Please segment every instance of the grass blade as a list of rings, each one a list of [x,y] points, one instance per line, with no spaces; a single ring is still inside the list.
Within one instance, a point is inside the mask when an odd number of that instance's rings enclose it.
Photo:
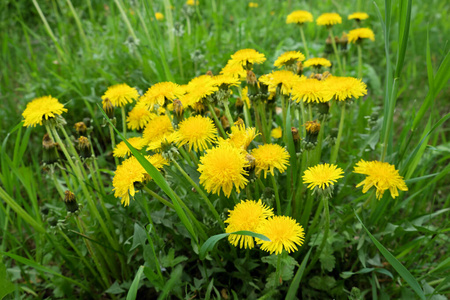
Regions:
[[[145,267],[141,265],[138,270],[132,283],[129,290],[127,295],[126,300],[135,300],[137,295],[138,287],[139,289],[139,284],[144,268]]]
[[[285,299],[288,300],[292,300],[294,299],[298,289],[307,264],[309,257],[313,248],[311,247],[304,258],[295,276],[290,285],[287,295]]]

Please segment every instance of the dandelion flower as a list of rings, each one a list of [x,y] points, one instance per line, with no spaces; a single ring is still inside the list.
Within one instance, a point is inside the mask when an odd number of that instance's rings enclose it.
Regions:
[[[281,127],[278,127],[271,130],[271,135],[274,139],[278,139],[282,137],[282,131]]]
[[[169,149],[168,148],[176,141],[176,132],[172,132],[164,135],[148,143],[147,151],[162,152]]]
[[[255,162],[256,172],[258,174],[262,171],[264,171],[264,179],[269,171],[274,177],[274,169],[276,168],[280,173],[284,172],[289,164],[289,154],[284,147],[277,144],[266,144],[252,150],[251,155],[255,158]]]
[[[252,2],[250,2],[248,6],[250,7],[248,8],[257,8],[259,6],[258,3]]]
[[[122,164],[118,166],[113,179],[113,191],[115,192],[114,196],[117,198],[121,198],[121,202],[124,206],[128,206],[130,201],[130,196],[134,197],[136,190],[135,184],[143,183],[151,179],[151,178],[142,166],[134,156],[122,162]],[[146,156],[146,158],[155,168],[160,169],[165,165],[168,165],[168,161],[163,158],[160,154],[156,154],[152,156]]]
[[[220,194],[221,189],[227,198],[229,197],[234,185],[238,192],[245,187],[248,181],[245,177],[248,173],[243,169],[248,166],[248,164],[244,152],[240,149],[230,146],[232,145],[222,144],[220,146],[207,150],[205,155],[201,157],[198,170],[200,173],[200,184],[202,184],[209,193]]]
[[[127,127],[130,129],[134,130],[138,130],[144,128],[150,120],[154,118],[157,115],[150,113],[150,112],[144,105],[140,105],[138,104],[128,113],[127,120]]]
[[[156,84],[149,88],[143,96],[139,98],[139,103],[146,106],[152,110],[155,105],[159,105],[161,107],[168,101],[172,101],[177,98],[181,97],[183,94],[183,90],[178,84],[171,82],[161,82]]]
[[[187,0],[186,3],[186,5],[191,6],[199,5],[199,0]]]
[[[110,101],[114,107],[124,107],[127,103],[131,103],[133,99],[139,99],[139,94],[137,90],[131,87],[126,84],[118,84],[116,85],[110,86],[102,97],[103,102]]]
[[[160,12],[156,12],[155,15],[156,20],[160,21],[164,19],[164,15]]]
[[[367,94],[367,87],[365,83],[360,79],[355,78],[351,77],[347,77],[329,76],[324,82],[327,87],[327,89],[336,100],[340,101],[344,101],[352,98],[356,99],[363,96]]]
[[[324,13],[318,17],[316,21],[317,23],[317,25],[326,26],[331,26],[342,23],[342,19],[340,15],[336,13]]]
[[[260,64],[267,60],[266,59],[265,55],[253,49],[244,49],[237,51],[235,54],[231,55],[231,64],[233,64],[240,65],[246,69],[250,70],[255,63]]]
[[[304,68],[305,67],[312,67],[316,68],[325,67],[331,67],[331,63],[328,59],[322,58],[311,58],[307,60],[303,63]]]
[[[131,154],[131,151],[125,143],[124,141],[123,141],[116,145],[116,146],[114,150],[113,151],[113,156],[116,157],[120,157],[122,158],[126,156]],[[138,150],[140,150],[147,144],[145,139],[144,139],[140,137],[133,137],[126,140],[129,142],[132,146]]]
[[[299,51],[287,51],[278,57],[274,64],[276,67],[280,68],[283,66],[289,66],[294,64],[300,61],[304,61],[305,60],[305,56]]]
[[[335,165],[324,163],[326,164],[321,164],[308,168],[304,173],[303,178],[302,176],[304,184],[309,184],[308,187],[309,189],[314,190],[315,187],[318,187],[323,190],[331,185],[332,186],[338,179],[342,178],[343,170]]]
[[[373,31],[369,28],[359,28],[351,30],[350,30],[348,34],[348,41],[354,43],[361,41],[363,40],[361,39],[370,39],[371,41],[375,41],[375,36]]]
[[[313,17],[311,13],[310,12],[301,10],[297,10],[288,15],[286,21],[287,24],[294,23],[301,25],[305,23],[306,22],[311,22],[313,21]]]
[[[367,13],[361,12],[356,12],[348,16],[348,20],[352,20],[353,19],[359,22],[359,21],[364,20],[369,18],[369,15]]]
[[[294,86],[291,91],[293,100],[296,100],[297,103],[301,101],[308,103],[313,102],[317,103],[326,102],[332,99],[332,95],[326,87],[324,81],[320,81],[316,79],[306,79],[302,81],[301,80],[300,84]]]
[[[236,205],[233,209],[229,211],[228,219],[223,222],[228,224],[225,230],[228,233],[239,231],[249,231],[256,232],[261,223],[269,217],[273,216],[273,209],[268,207],[260,201],[251,200],[242,201]],[[254,247],[254,238],[250,236],[231,234],[228,238],[229,242],[237,248],[238,244],[240,248],[251,249]]]
[[[63,112],[67,112],[67,109],[55,98],[49,95],[43,97],[37,98],[28,103],[22,115],[24,119],[24,123],[23,126],[28,127],[35,127],[37,124],[42,125],[44,120],[50,119],[62,114]]]
[[[242,81],[245,79],[246,79],[247,73],[245,69],[239,64],[234,64],[230,61],[229,60],[227,64],[220,72],[220,74],[227,75],[238,78],[241,82]]]
[[[295,74],[290,71],[284,70],[279,71],[274,71],[271,73],[260,77],[258,80],[268,86],[270,92],[275,92],[279,86],[280,93],[284,95],[288,95],[291,93],[291,89],[300,82],[305,79]]]
[[[187,144],[189,145],[189,152],[193,147],[195,151],[202,151],[208,148],[211,144],[215,142],[217,138],[217,130],[214,125],[213,121],[209,118],[198,115],[187,118],[179,124],[178,131],[175,133],[178,144],[180,146]]]
[[[229,75],[225,75],[221,74],[222,75],[217,75],[212,77],[212,79],[217,87],[222,87],[227,89],[232,86],[238,86],[240,83],[240,79],[234,76]]]
[[[148,123],[143,132],[143,137],[147,142],[151,142],[159,139],[165,135],[174,131],[172,124],[168,116],[167,115],[163,115],[161,116],[155,117],[154,119],[149,122]]]
[[[256,238],[256,242],[261,245],[261,249],[270,253],[281,254],[284,249],[289,253],[298,250],[297,246],[301,246],[303,244],[305,235],[303,227],[292,218],[287,216],[273,216],[262,222],[258,229],[258,233],[265,235],[271,241],[264,241]]]
[[[389,189],[391,196],[395,199],[399,195],[398,190],[404,191],[408,191],[408,188],[402,176],[400,176],[398,170],[395,169],[395,166],[385,162],[373,161],[368,161],[360,160],[356,165],[353,172],[355,173],[367,175],[364,181],[363,181],[356,186],[357,187],[364,185],[362,192],[365,193],[374,185],[376,189],[376,195],[377,199],[381,199],[385,191]]]
[[[185,107],[185,105],[193,106],[197,103],[201,102],[202,100],[218,91],[219,89],[212,77],[207,75],[202,75],[192,79],[185,88],[186,94],[179,98]]]
[[[259,133],[256,132],[256,128],[253,127],[249,128],[245,128],[245,125],[241,124],[238,124],[231,127],[231,133],[228,134],[228,139],[224,140],[222,139],[221,138],[220,143],[225,143],[230,145],[236,148],[246,150],[247,148],[253,140]]]

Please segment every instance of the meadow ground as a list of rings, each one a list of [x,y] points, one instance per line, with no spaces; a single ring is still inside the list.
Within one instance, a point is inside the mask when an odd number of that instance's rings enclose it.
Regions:
[[[0,2],[0,142],[0,299],[353,299],[447,299],[450,295],[450,260],[448,254],[450,197],[449,88],[450,71],[448,1],[295,1],[134,1],[8,0]],[[347,18],[355,12],[366,12],[369,18],[358,21]]]

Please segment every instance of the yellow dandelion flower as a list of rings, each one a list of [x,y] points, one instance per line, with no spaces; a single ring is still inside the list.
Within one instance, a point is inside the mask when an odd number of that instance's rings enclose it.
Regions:
[[[252,150],[251,155],[255,158],[255,162],[256,172],[258,174],[262,171],[264,171],[264,177],[265,179],[269,171],[274,177],[274,169],[276,168],[280,173],[284,172],[289,164],[289,160],[290,156],[284,147],[277,144],[266,144]]]
[[[336,100],[340,101],[344,101],[353,98],[357,99],[367,94],[367,87],[365,83],[360,79],[355,78],[351,77],[346,77],[330,76],[323,82],[327,87],[327,89]]]
[[[319,133],[320,129],[320,123],[319,123],[316,121],[307,121],[304,125],[307,132],[310,133],[314,134]]]
[[[304,68],[305,67],[312,67],[316,68],[325,67],[331,67],[331,63],[328,59],[322,58],[311,58],[307,60],[303,63]]]
[[[367,13],[363,12],[356,12],[348,16],[348,20],[352,20],[353,19],[359,22],[359,21],[364,20],[369,18],[369,15]]]
[[[164,15],[160,12],[156,12],[155,15],[156,20],[160,21],[164,19]]]
[[[228,61],[227,65],[220,71],[220,74],[227,75],[238,78],[241,82],[242,81],[246,79],[247,73],[245,69],[243,68],[241,64],[235,64],[231,61]]]
[[[243,88],[241,94],[242,92],[241,98],[242,96],[242,101],[243,101],[247,104],[248,108],[251,108],[251,104],[250,100],[248,96],[248,86],[247,86]]]
[[[297,10],[288,15],[286,21],[287,24],[294,23],[302,25],[303,24],[307,22],[312,22],[313,20],[313,16],[310,12],[301,10]]]
[[[327,26],[331,26],[342,23],[342,19],[340,15],[336,13],[324,13],[318,17],[316,21],[317,25],[323,26],[323,25]]]
[[[395,169],[395,166],[385,162],[373,161],[365,161],[361,159],[356,165],[353,172],[355,173],[367,175],[364,181],[363,181],[356,186],[357,187],[364,185],[362,192],[365,193],[374,185],[376,189],[376,195],[377,199],[381,199],[385,191],[389,189],[392,198],[396,199],[395,198],[399,195],[398,190],[404,191],[408,191],[408,188],[402,176],[400,176],[398,170]]]
[[[202,184],[209,193],[220,194],[221,189],[225,196],[229,197],[234,185],[238,193],[249,181],[244,177],[248,173],[243,169],[249,165],[242,150],[226,144],[223,144],[215,148],[206,150],[206,154],[201,157],[198,170],[200,173],[200,184]]]
[[[258,3],[252,2],[250,2],[248,6],[251,8],[257,8],[259,6]]]
[[[265,235],[271,241],[264,241],[256,238],[256,242],[261,245],[261,249],[270,253],[281,254],[284,249],[289,253],[298,250],[297,246],[302,246],[305,234],[303,227],[292,218],[287,216],[273,216],[262,222],[258,229],[258,233]]]
[[[127,120],[127,127],[130,129],[135,130],[139,130],[145,127],[148,122],[156,116],[156,114],[150,113],[150,111],[143,105],[139,105],[139,103],[128,113]]]
[[[246,150],[247,148],[253,140],[259,133],[256,132],[256,128],[253,127],[249,128],[245,128],[245,125],[241,124],[239,124],[231,127],[231,133],[228,134],[228,139],[224,140],[223,139],[219,139],[219,141],[222,145],[222,143],[228,144],[234,147],[239,149]]]
[[[304,61],[305,60],[305,56],[299,51],[287,51],[279,56],[273,65],[279,68],[283,66],[287,66],[291,65],[300,61]]]
[[[303,183],[308,184],[308,188],[312,190],[317,187],[323,190],[328,187],[333,185],[338,179],[342,178],[343,170],[335,165],[324,163],[326,164],[321,164],[308,168],[304,173],[303,178]]]
[[[359,28],[351,30],[350,30],[348,34],[348,41],[351,42],[355,43],[360,41],[363,39],[370,39],[371,41],[375,41],[375,36],[373,31],[369,28]]]
[[[131,152],[127,145],[126,145],[124,141],[123,141],[116,145],[116,146],[114,150],[113,151],[113,156],[116,157],[120,157],[122,158],[126,156],[131,154]],[[132,146],[138,150],[140,150],[147,144],[145,139],[144,139],[140,137],[133,137],[126,140],[132,145]]]
[[[210,118],[198,115],[187,118],[180,123],[177,131],[175,140],[178,142],[178,146],[181,146],[185,144],[189,144],[189,152],[193,147],[195,151],[202,151],[206,149],[213,143],[217,140],[217,130],[213,122]]]
[[[176,142],[176,134],[175,132],[171,132],[164,135],[148,143],[147,151],[162,152],[166,147],[170,147],[172,143]]]
[[[171,82],[161,82],[156,84],[149,88],[143,96],[139,98],[139,103],[146,106],[151,109],[157,104],[161,107],[168,101],[172,101],[177,98],[181,97],[183,94],[183,90],[178,84]]]
[[[124,106],[128,103],[130,103],[135,99],[139,99],[139,94],[136,89],[131,87],[126,84],[119,84],[110,86],[102,97],[103,102],[110,101],[114,107],[120,107]]]
[[[279,71],[273,71],[272,73],[259,77],[259,81],[263,83],[269,87],[269,92],[275,92],[278,86],[280,89],[280,93],[284,95],[289,95],[293,86],[297,85],[304,79],[290,71],[284,70]]]
[[[308,103],[313,102],[317,103],[326,102],[332,99],[332,95],[325,84],[324,81],[320,81],[315,79],[305,79],[298,84],[293,87],[291,92],[293,101],[295,99],[297,103],[301,101]]]
[[[121,202],[124,206],[128,206],[130,201],[130,196],[134,197],[136,190],[135,185],[150,180],[151,178],[142,166],[134,156],[128,159],[124,160],[121,165],[118,166],[113,179],[113,191],[115,192],[114,196],[117,198],[121,198]],[[152,156],[146,156],[146,158],[155,168],[160,169],[165,165],[168,165],[168,161],[164,159],[161,155],[157,154]]]
[[[186,5],[191,6],[199,5],[199,0],[187,0],[186,3]]]
[[[231,55],[231,62],[229,63],[233,64],[240,65],[246,69],[250,70],[255,63],[260,64],[267,60],[266,59],[265,55],[253,49],[242,49]]]
[[[281,127],[278,127],[271,130],[271,135],[274,139],[278,139],[282,137],[282,131]]]
[[[164,135],[169,134],[174,131],[172,124],[168,116],[164,115],[156,117],[154,119],[148,122],[143,132],[143,137],[147,142],[148,143],[153,142],[162,138]]]
[[[49,95],[43,97],[37,98],[28,103],[22,115],[24,119],[23,127],[35,127],[37,124],[42,125],[44,120],[50,119],[62,114],[63,112],[67,112],[67,109],[55,98]]]
[[[238,86],[240,83],[240,79],[237,77],[235,77],[230,75],[226,75],[220,74],[222,75],[217,75],[212,77],[212,81],[213,80],[215,85],[219,87],[223,87],[228,88],[232,86]]]
[[[252,200],[246,200],[239,203],[231,210],[229,212],[229,217],[223,222],[228,224],[225,230],[228,233],[239,231],[249,231],[256,232],[261,223],[269,217],[273,216],[273,209],[268,207],[259,200],[258,201]],[[249,236],[233,234],[228,237],[229,242],[237,248],[238,244],[240,248],[251,249],[254,247],[254,238]]]
[[[208,75],[202,75],[192,79],[185,88],[186,94],[180,97],[180,101],[185,105],[193,106],[197,103],[202,101],[206,97],[215,93],[219,89],[212,77]]]

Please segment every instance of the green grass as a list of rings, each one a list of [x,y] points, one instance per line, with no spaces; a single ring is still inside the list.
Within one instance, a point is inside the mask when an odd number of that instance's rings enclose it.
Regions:
[[[0,291],[3,282],[14,282],[15,289],[6,298],[22,297],[26,299],[62,298],[154,298],[161,297],[218,299],[226,294],[233,299],[306,298],[440,299],[450,295],[448,249],[450,148],[448,124],[449,68],[448,42],[449,24],[444,16],[450,5],[445,1],[326,1],[314,3],[289,1],[259,1],[259,7],[251,10],[246,2],[204,1],[196,8],[183,6],[184,1],[54,1],[1,1],[0,6],[0,140],[0,256],[7,271],[6,279],[0,271]],[[354,25],[345,17],[357,8],[371,15],[364,24],[375,32],[376,42],[363,44],[363,80],[368,84],[368,96],[348,109],[336,164],[344,169],[345,177],[338,182],[330,203],[330,230],[320,258],[316,254],[323,238],[320,199],[301,189],[300,212],[292,212],[306,229],[306,242],[298,251],[277,260],[261,251],[239,250],[222,239],[209,253],[203,253],[201,247],[209,237],[224,233],[199,194],[192,190],[192,184],[172,165],[159,174],[149,163],[146,168],[154,180],[148,184],[149,189],[174,204],[174,211],[145,193],[138,193],[129,207],[123,207],[113,195],[111,182],[115,169],[108,128],[98,104],[109,85],[124,82],[137,87],[141,94],[154,83],[168,80],[182,84],[210,70],[216,75],[235,51],[251,47],[266,55],[267,61],[254,69],[258,76],[273,70],[273,61],[287,50],[303,50],[298,27],[285,24],[285,17],[295,9],[307,9],[316,17],[324,12],[336,11],[343,16],[343,24],[332,29],[337,37]],[[93,129],[92,139],[99,171],[89,179],[99,179],[105,192],[88,179],[84,184],[77,175],[43,167],[41,142],[45,127],[25,128],[21,126],[22,112],[31,99],[50,94],[65,104],[68,135],[74,135],[73,123],[89,118]],[[379,202],[354,187],[363,177],[351,172],[361,158],[368,160],[384,160],[395,165],[410,189],[393,200],[386,194]],[[297,169],[306,167],[306,160],[297,160],[294,142],[287,133],[285,144],[292,155],[287,175],[276,175],[282,201],[292,198],[288,179],[299,177]],[[328,30],[308,23],[304,28],[311,56],[322,56]],[[67,216],[61,197],[68,184],[73,187],[83,208],[79,218]],[[346,59],[347,76],[357,76],[357,48],[350,44]],[[227,198],[209,194],[209,198],[224,221],[230,206]],[[335,135],[339,124],[340,109],[335,105],[323,137]],[[197,185],[199,173],[182,159],[180,165]],[[301,126],[292,106],[287,118],[286,128]],[[328,162],[331,152],[330,140],[324,139],[322,161]],[[64,228],[50,228],[49,218],[62,221]],[[156,21],[153,16],[157,10],[166,16],[163,22]],[[278,273],[285,280],[279,287],[272,283]],[[269,187],[273,184],[268,177],[260,183]],[[121,130],[121,118],[117,111],[117,128]],[[256,198],[259,190],[250,190]],[[282,117],[273,118],[280,125]],[[246,199],[245,190],[238,197]]]

